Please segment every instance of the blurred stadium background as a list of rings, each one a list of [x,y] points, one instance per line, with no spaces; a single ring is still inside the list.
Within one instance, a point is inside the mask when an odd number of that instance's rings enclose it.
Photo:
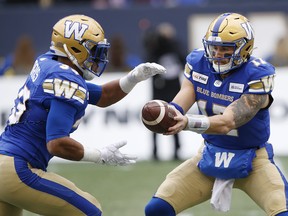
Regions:
[[[251,21],[254,27],[256,40],[254,54],[265,59],[275,54],[278,41],[283,37],[287,37],[288,1],[284,0],[178,0],[72,0],[0,0],[0,22],[1,26],[0,43],[0,60],[12,52],[19,36],[29,34],[32,38],[38,55],[49,50],[51,31],[54,23],[64,16],[71,14],[85,14],[94,18],[103,26],[108,40],[115,35],[121,35],[126,47],[130,64],[138,64],[144,57],[143,37],[146,30],[166,21],[176,28],[177,36],[187,53],[193,49],[201,46],[201,40],[211,20],[217,15],[224,12],[237,12],[246,15]],[[95,195],[102,205],[106,216],[141,216],[145,205],[168,172],[178,165],[181,161],[170,161],[173,149],[172,141],[165,136],[160,137],[160,158],[162,162],[155,162],[151,160],[152,152],[152,136],[142,125],[139,117],[141,108],[151,97],[151,81],[141,83],[124,101],[107,109],[89,109],[78,130],[73,136],[80,141],[88,145],[96,145],[100,147],[120,139],[128,139],[128,145],[124,150],[139,157],[139,162],[133,166],[125,167],[106,167],[83,163],[73,163],[57,159],[52,160],[49,170],[54,171],[70,179],[81,188]],[[288,81],[287,67],[288,61],[288,55],[286,65],[277,67],[276,89],[274,93],[275,101],[271,109],[271,141],[274,145],[278,164],[287,173],[288,161],[287,157],[288,153],[287,142],[284,137],[288,123],[288,99],[285,91]],[[232,207],[230,212],[223,214],[218,213],[212,210],[208,201],[179,215],[183,216],[212,216],[217,215],[242,216],[261,216],[265,214],[244,193],[234,190],[233,195]],[[6,93],[0,97],[0,131],[2,131],[19,87],[23,81],[24,76],[0,77],[0,91]],[[181,135],[182,146],[180,155],[183,160],[194,155],[201,140],[201,136],[183,131]],[[118,71],[114,73],[106,73],[92,82],[99,83],[122,76],[124,71]],[[27,211],[24,216],[33,216]]]

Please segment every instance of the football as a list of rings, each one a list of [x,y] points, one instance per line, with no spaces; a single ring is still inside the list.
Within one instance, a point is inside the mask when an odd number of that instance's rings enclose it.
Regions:
[[[142,111],[142,121],[146,128],[153,132],[162,134],[166,132],[169,127],[173,126],[178,122],[173,119],[176,114],[176,113],[173,106],[162,100],[152,100],[150,101],[149,101],[143,106]]]

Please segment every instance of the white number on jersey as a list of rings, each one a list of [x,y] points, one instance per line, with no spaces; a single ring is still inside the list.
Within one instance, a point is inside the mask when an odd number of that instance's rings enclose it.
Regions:
[[[20,118],[26,109],[26,102],[30,97],[30,91],[25,85],[19,92],[17,98],[19,102],[13,107],[10,115],[8,119],[9,125],[11,125],[19,122]]]
[[[257,67],[258,67],[262,64],[267,64],[267,62],[260,58],[258,58],[252,61],[251,62]]]
[[[217,104],[214,103],[212,108],[213,112],[213,114],[217,115],[221,114],[220,115],[224,113],[224,111],[226,108],[227,107]],[[206,111],[206,107],[207,101],[201,100],[200,99],[197,103],[200,110],[202,114],[208,116]],[[238,136],[238,130],[236,129],[234,129],[230,131],[225,135],[234,136]]]

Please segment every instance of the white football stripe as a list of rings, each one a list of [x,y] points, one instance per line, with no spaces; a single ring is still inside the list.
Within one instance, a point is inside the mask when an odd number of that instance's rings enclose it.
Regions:
[[[148,121],[142,118],[142,121],[146,124],[152,126],[157,124],[161,122],[164,117],[165,113],[165,107],[163,103],[162,104],[161,100],[153,100],[158,103],[160,107],[160,113],[157,119],[153,121]]]

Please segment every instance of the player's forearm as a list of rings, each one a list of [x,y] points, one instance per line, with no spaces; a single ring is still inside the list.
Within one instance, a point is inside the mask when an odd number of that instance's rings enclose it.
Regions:
[[[47,144],[47,148],[50,154],[51,154],[58,157],[69,160],[78,161],[82,159],[84,155],[84,150],[83,145],[78,142],[75,140],[69,137],[63,137],[61,138],[55,139],[48,142]]]
[[[226,134],[231,130],[236,128],[236,120],[234,117],[233,112],[232,112],[228,110],[223,114],[222,114],[211,116],[208,117],[204,115],[186,114],[184,118],[179,117],[178,120],[183,121],[183,125],[186,125],[184,129],[185,130],[189,130],[198,133],[203,134],[201,133],[212,134]]]
[[[127,95],[121,88],[119,84],[119,80],[116,80],[112,81],[103,85],[102,88],[102,94],[100,99],[97,104],[97,106],[102,107],[106,107],[111,105],[119,101]]]
[[[235,129],[235,121],[231,118],[228,116],[220,115],[216,115],[208,118],[210,123],[210,127],[205,131],[205,133],[210,134],[226,134],[233,129]]]

